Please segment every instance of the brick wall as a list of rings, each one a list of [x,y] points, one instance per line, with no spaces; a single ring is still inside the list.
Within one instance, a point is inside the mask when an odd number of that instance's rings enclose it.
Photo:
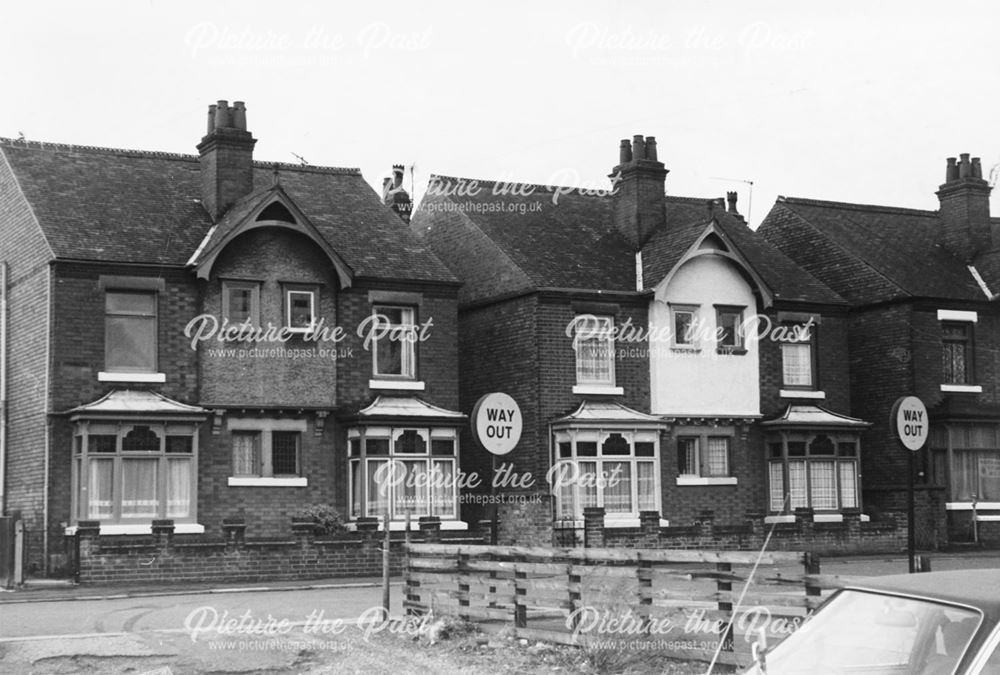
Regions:
[[[906,550],[906,512],[886,513],[879,521],[861,522],[859,510],[845,510],[843,523],[814,522],[810,509],[798,509],[795,523],[765,524],[763,512],[748,512],[744,518],[725,521],[718,519],[713,511],[707,510],[684,523],[660,528],[655,517],[637,528],[601,528],[603,514],[592,512],[588,529],[587,546],[603,547],[756,550],[762,548],[769,532],[771,537],[767,544],[768,550],[793,551],[807,551],[822,555],[843,554],[897,553]]]
[[[157,364],[159,371],[166,375],[166,382],[155,387],[162,394],[186,403],[196,403],[198,399],[197,358],[183,332],[186,323],[198,314],[198,288],[191,275],[186,271],[174,268],[121,266],[105,264],[61,263],[56,264],[52,304],[53,323],[52,366],[52,405],[54,411],[59,412],[93,401],[114,389],[126,386],[121,383],[98,382],[98,373],[105,370],[105,294],[98,285],[101,275],[159,278],[164,280],[164,291],[158,294],[158,345]]]
[[[328,538],[317,538],[310,527],[294,527],[290,533],[286,527],[283,539],[247,540],[241,531],[228,526],[225,538],[214,538],[171,535],[172,526],[154,528],[155,535],[143,538],[98,536],[90,521],[81,525],[79,537],[78,574],[80,583],[168,583],[296,580],[380,575],[382,568],[382,545],[385,533],[374,531],[354,533]],[[444,539],[449,543],[482,544],[484,539],[451,533],[440,533],[434,528],[410,535],[413,542],[432,542]],[[402,571],[405,560],[404,533],[393,533],[392,538],[390,568],[395,575]]]
[[[30,572],[44,567],[43,551],[46,427],[49,404],[46,378],[49,334],[48,303],[51,252],[27,205],[4,157],[0,155],[0,254],[0,261],[8,263],[8,375],[6,513],[20,511],[28,530],[27,567]]]

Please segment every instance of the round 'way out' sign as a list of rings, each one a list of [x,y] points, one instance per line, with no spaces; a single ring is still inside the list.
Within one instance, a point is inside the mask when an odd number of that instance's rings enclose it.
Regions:
[[[929,435],[929,422],[926,408],[922,400],[914,396],[900,397],[895,403],[890,416],[890,423],[902,445],[913,452],[922,448],[926,442]]]
[[[520,438],[522,430],[522,419],[519,407],[512,397],[507,394],[498,392],[485,395],[479,399],[473,411],[471,422],[473,432],[477,440],[486,450],[495,455],[505,455],[513,450]]]

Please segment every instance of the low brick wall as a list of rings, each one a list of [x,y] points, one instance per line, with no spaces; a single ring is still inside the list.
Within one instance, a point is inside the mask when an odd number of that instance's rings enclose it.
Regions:
[[[689,525],[660,527],[660,513],[653,511],[641,512],[641,526],[630,528],[608,528],[604,526],[604,508],[585,508],[583,535],[584,546],[592,547],[665,548],[731,550],[754,550],[762,548],[770,531],[767,550],[788,551],[806,551],[822,555],[878,553],[894,553],[906,550],[907,532],[905,513],[883,514],[883,520],[862,523],[860,509],[844,509],[842,522],[816,522],[811,509],[797,509],[794,522],[771,524],[765,522],[765,513],[749,512],[744,523],[716,524],[713,511],[704,511]]]
[[[384,533],[377,531],[377,522],[359,524],[359,531],[328,538],[316,537],[312,522],[293,522],[288,539],[246,540],[246,524],[235,522],[223,523],[224,540],[214,540],[195,535],[174,535],[173,520],[154,521],[151,536],[100,536],[100,522],[83,520],[78,526],[77,580],[81,583],[184,583],[210,581],[219,582],[248,582],[368,576],[381,575]],[[437,518],[422,518],[418,530],[409,534],[413,542],[485,543],[478,533],[442,532]],[[392,532],[390,551],[390,566],[393,573],[400,573],[405,565],[404,532]]]

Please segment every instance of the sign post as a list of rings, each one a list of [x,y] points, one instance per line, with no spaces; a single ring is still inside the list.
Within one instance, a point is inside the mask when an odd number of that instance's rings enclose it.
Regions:
[[[491,499],[493,505],[491,523],[491,545],[497,545],[498,509],[496,497],[496,485],[497,457],[510,453],[518,443],[522,430],[522,418],[520,409],[515,400],[507,394],[498,392],[484,395],[476,403],[470,420],[474,437],[480,446],[492,454]]]
[[[920,399],[914,396],[906,396],[898,398],[893,406],[890,416],[890,424],[901,446],[909,451],[908,456],[908,499],[907,508],[908,518],[907,541],[909,572],[913,574],[916,570],[915,561],[915,531],[914,456],[925,444],[929,435],[929,422],[926,407]]]

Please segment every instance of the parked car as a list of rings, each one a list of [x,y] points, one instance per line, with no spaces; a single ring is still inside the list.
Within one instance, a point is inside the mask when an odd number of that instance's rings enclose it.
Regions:
[[[769,650],[760,642],[754,644],[754,665],[744,674],[791,675],[902,675],[1000,675],[1000,569],[885,576],[851,584],[835,592],[800,629]]]

